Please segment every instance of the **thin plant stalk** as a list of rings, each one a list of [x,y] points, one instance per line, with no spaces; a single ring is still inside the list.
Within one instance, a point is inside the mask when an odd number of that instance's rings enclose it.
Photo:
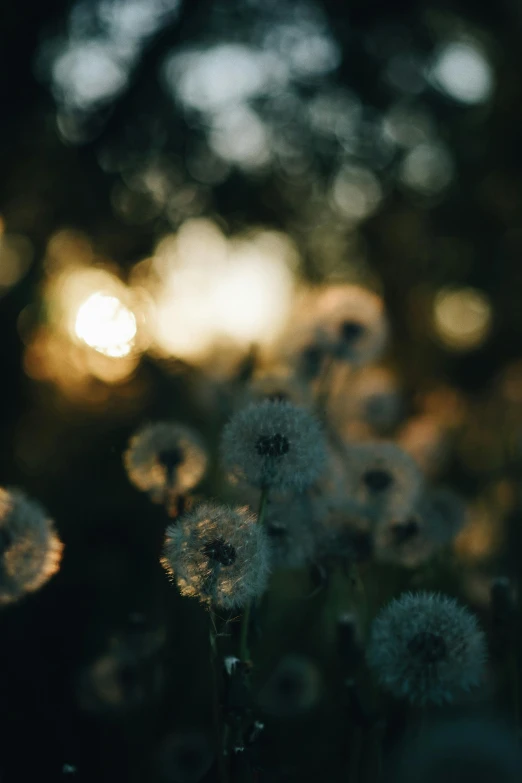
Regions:
[[[212,678],[214,729],[216,739],[217,755],[218,775],[219,783],[229,783],[228,757],[226,745],[226,739],[227,735],[224,726],[220,701],[220,682],[218,656],[218,650],[216,640],[216,622],[214,612],[210,609],[209,639],[210,645],[209,647]]]

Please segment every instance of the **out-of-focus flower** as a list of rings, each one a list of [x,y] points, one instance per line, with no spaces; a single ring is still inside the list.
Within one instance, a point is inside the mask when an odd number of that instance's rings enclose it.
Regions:
[[[350,446],[346,448],[346,490],[348,497],[376,521],[400,519],[404,518],[414,509],[422,488],[422,480],[419,469],[412,458],[394,443],[380,441]]]
[[[207,774],[214,760],[214,753],[208,736],[201,732],[191,731],[193,732],[175,732],[164,738],[157,754],[157,768],[161,779],[168,783],[197,783]]]
[[[326,446],[320,425],[314,417],[304,409],[284,401],[266,400],[260,403],[253,403],[233,416],[223,431],[221,449],[224,464],[234,478],[243,480],[255,486],[265,488],[303,490],[318,478],[326,463]]]
[[[396,562],[411,568],[417,567],[454,539],[466,523],[466,507],[462,499],[449,488],[438,488],[424,492],[413,513],[403,521],[388,521],[378,526],[375,535],[375,553],[378,560]]]
[[[319,506],[318,516],[322,521],[322,534],[318,539],[316,546],[316,556],[318,560],[325,561],[339,559],[360,562],[369,558],[373,553],[373,532],[375,525],[372,515],[352,500],[343,487],[321,496],[317,502]]]
[[[489,716],[461,716],[457,715],[428,725],[421,733],[405,737],[395,757],[390,779],[394,783],[439,783],[443,780],[452,783],[518,783],[522,778],[522,757],[519,741],[513,729]]]
[[[258,699],[260,707],[268,714],[284,717],[287,717],[300,714],[309,710],[317,703],[321,695],[322,685],[322,679],[318,668],[312,660],[304,656],[299,655],[287,655],[280,662],[274,673],[261,689]]]
[[[466,608],[461,606],[452,598],[434,593],[406,593],[386,606],[373,623],[367,656],[370,667],[374,670],[381,685],[398,698],[405,698],[413,704],[422,705],[430,703],[440,704],[450,702],[479,684],[483,678],[486,653],[485,636],[478,626],[476,618]]]
[[[314,315],[314,338],[310,341],[327,348],[331,354],[355,366],[367,364],[378,358],[384,350],[388,336],[388,325],[382,300],[379,296],[368,290],[356,285],[341,285],[329,287],[320,293],[317,299]]]
[[[449,428],[439,416],[431,414],[420,414],[409,419],[401,429],[397,439],[398,444],[413,457],[424,474],[432,478],[438,475],[446,463],[450,450],[451,437]]]
[[[129,477],[133,484],[141,490],[147,491],[154,502],[171,501],[177,496],[193,489],[203,477],[206,470],[208,459],[205,449],[197,433],[185,426],[169,422],[158,422],[146,426],[131,438],[128,450],[124,453],[124,463]]]
[[[145,708],[160,698],[164,683],[165,671],[159,654],[164,642],[164,633],[158,629],[153,630],[137,626],[126,633],[115,635],[110,641],[109,648],[86,666],[80,673],[77,685],[77,696],[81,708],[87,712],[109,716],[118,713],[125,713]]]
[[[62,554],[63,546],[47,513],[37,502],[29,499],[20,490],[0,488],[0,605],[17,601],[27,593],[38,590],[58,571]]]
[[[394,429],[400,421],[403,414],[404,404],[397,379],[392,372],[383,367],[375,366],[365,367],[355,374],[349,366],[341,365],[335,374],[328,400],[329,416],[345,437],[353,437],[361,428],[361,424],[366,426],[373,434],[385,434]]]
[[[226,608],[240,608],[263,593],[269,576],[269,543],[264,526],[258,524],[247,508],[234,509],[209,503],[198,505],[193,511],[182,516],[177,523],[167,527],[162,563],[166,570],[176,581],[182,595],[199,598],[201,602],[212,604]]]
[[[324,534],[324,529],[322,515],[317,501],[307,494],[300,494],[291,496],[275,497],[271,496],[268,501],[265,517],[265,526],[271,542],[271,561],[274,568],[299,568],[311,563],[315,558],[318,542]]]

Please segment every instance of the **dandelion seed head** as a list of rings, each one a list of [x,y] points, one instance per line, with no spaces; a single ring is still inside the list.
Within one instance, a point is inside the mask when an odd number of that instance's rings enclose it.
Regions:
[[[378,295],[357,285],[340,285],[329,287],[319,294],[315,314],[316,342],[320,345],[327,345],[330,352],[338,358],[356,366],[368,364],[380,356],[385,348],[388,337],[388,325],[382,300]]]
[[[483,678],[486,653],[485,636],[479,628],[476,617],[452,598],[434,593],[421,592],[417,593],[406,593],[394,600],[382,610],[373,623],[367,655],[370,667],[374,670],[382,687],[398,698],[404,698],[416,705],[439,704],[452,701],[480,683]]]
[[[18,600],[28,593],[38,590],[58,571],[63,551],[63,546],[47,513],[37,502],[28,498],[21,490],[0,488],[0,604],[7,604]]]
[[[346,447],[346,492],[353,502],[363,509],[377,521],[383,519],[402,519],[412,511],[420,495],[422,487],[422,478],[419,470],[413,459],[393,442],[376,441]]]
[[[77,696],[81,708],[89,713],[112,715],[141,709],[158,699],[164,687],[164,668],[159,654],[164,642],[164,634],[160,631],[134,629],[131,633],[118,634],[112,637],[106,650],[102,652],[81,670],[77,683]]]
[[[266,400],[248,406],[234,415],[225,427],[222,435],[221,448],[224,465],[233,478],[242,480],[254,486],[285,490],[291,489],[303,490],[318,478],[326,463],[326,446],[320,425],[314,417],[304,409],[286,401]]]
[[[394,562],[409,568],[415,568],[431,558],[438,551],[452,541],[466,523],[466,507],[459,495],[446,487],[428,489],[421,495],[413,512],[403,521],[385,521],[378,525],[375,535],[376,553],[377,560]]]
[[[385,367],[376,365],[359,368],[355,374],[352,367],[345,363],[338,363],[332,376],[328,397],[328,418],[344,440],[363,441],[371,438],[388,436],[393,432],[404,416],[405,406],[398,379],[394,373]]]
[[[270,563],[269,540],[264,526],[259,524],[246,507],[233,509],[226,506],[204,503],[184,515],[174,524],[167,528],[162,563],[167,572],[176,582],[183,596],[198,597],[201,602],[227,608],[239,608],[263,593],[269,576]]]
[[[208,460],[205,449],[198,435],[188,427],[173,422],[158,422],[148,425],[137,432],[131,439],[128,450],[124,453],[124,462],[129,478],[138,489],[148,492],[154,502],[164,502],[169,496],[172,498],[192,490],[204,476]]]

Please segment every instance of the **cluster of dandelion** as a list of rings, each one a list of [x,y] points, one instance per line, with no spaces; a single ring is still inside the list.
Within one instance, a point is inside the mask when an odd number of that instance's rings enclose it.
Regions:
[[[297,315],[274,357],[258,357],[242,366],[227,390],[230,412],[224,419],[219,446],[222,494],[197,500],[192,495],[204,477],[209,458],[200,436],[184,424],[164,421],[147,425],[132,438],[124,459],[130,480],[154,502],[164,504],[169,517],[161,563],[183,596],[198,598],[210,613],[211,657],[214,668],[217,768],[222,781],[241,779],[237,760],[250,771],[264,764],[256,748],[266,715],[289,716],[314,707],[323,692],[317,662],[282,650],[272,672],[261,683],[257,679],[259,639],[274,632],[270,611],[277,588],[296,573],[308,575],[311,592],[302,596],[300,605],[320,594],[313,621],[303,612],[328,649],[325,660],[335,656],[340,674],[339,699],[347,701],[347,736],[350,747],[347,782],[380,778],[379,765],[368,779],[368,760],[360,757],[361,735],[371,736],[370,753],[379,756],[384,736],[374,729],[390,719],[390,698],[414,711],[487,698],[488,664],[486,636],[474,614],[453,596],[442,593],[437,582],[437,567],[452,562],[452,544],[467,522],[468,504],[451,488],[434,483],[437,448],[418,449],[410,436],[412,421],[404,421],[398,382],[387,366],[378,363],[386,347],[390,328],[379,296],[355,286],[333,286],[319,294],[311,317],[307,306]],[[513,601],[509,582],[504,603]]]

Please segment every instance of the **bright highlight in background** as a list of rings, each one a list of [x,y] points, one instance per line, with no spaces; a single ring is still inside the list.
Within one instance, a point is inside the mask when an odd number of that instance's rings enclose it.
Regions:
[[[91,347],[107,356],[117,358],[127,356],[132,350],[137,330],[136,317],[117,297],[98,292],[91,295],[79,308],[75,325],[76,335]]]
[[[283,329],[293,301],[295,252],[288,237],[277,232],[260,231],[242,239],[227,240],[216,225],[209,220],[187,221],[177,234],[165,237],[158,246],[153,260],[148,287],[156,304],[156,322],[154,332],[156,347],[160,353],[191,359],[205,356],[217,346],[245,349],[253,343],[265,345],[274,340]]]
[[[493,90],[493,76],[491,67],[479,48],[470,43],[452,42],[447,44],[440,50],[430,75],[436,86],[454,99],[463,103],[470,104],[482,103],[488,100]]]
[[[434,305],[434,323],[438,336],[446,346],[454,350],[461,351],[471,350],[481,345],[490,332],[492,320],[492,309],[489,300],[483,292],[472,288],[463,288],[461,289],[444,289],[437,294]]]

